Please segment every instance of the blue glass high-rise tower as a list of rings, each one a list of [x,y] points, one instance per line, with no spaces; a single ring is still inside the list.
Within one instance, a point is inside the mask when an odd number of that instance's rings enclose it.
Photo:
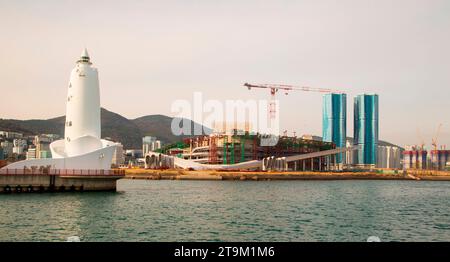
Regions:
[[[377,162],[377,153],[379,125],[378,121],[379,117],[378,108],[379,108],[378,101],[379,99],[377,94],[363,94],[354,98],[354,145],[360,146],[360,149],[357,154],[354,154],[354,163],[360,165],[375,165]]]
[[[323,141],[329,142],[333,142],[337,147],[346,147],[346,139],[347,109],[346,102],[347,104],[346,94],[338,94],[332,93],[330,94],[325,94],[323,97],[323,125],[322,131]],[[343,153],[337,155],[336,162],[341,164],[343,161]]]

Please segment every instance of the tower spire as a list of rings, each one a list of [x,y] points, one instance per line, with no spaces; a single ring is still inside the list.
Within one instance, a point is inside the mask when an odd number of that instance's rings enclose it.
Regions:
[[[88,53],[87,48],[84,48],[81,54],[81,56],[79,60],[76,62],[85,62],[90,63],[90,58]]]

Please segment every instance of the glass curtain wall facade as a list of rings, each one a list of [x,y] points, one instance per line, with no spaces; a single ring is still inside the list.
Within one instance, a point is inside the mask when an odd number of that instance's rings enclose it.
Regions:
[[[347,104],[346,94],[325,94],[323,97],[323,118],[322,133],[323,141],[329,142],[333,142],[337,147],[346,147],[346,135],[347,113],[346,115],[347,109],[346,102]],[[339,163],[343,163],[345,157],[343,153],[337,155],[336,162]]]
[[[378,95],[374,94],[362,94],[364,95],[359,95],[354,98],[354,145],[360,146],[360,148],[354,156],[354,163],[358,165],[375,165],[377,162],[377,155],[378,139],[379,125],[378,121],[379,117],[378,108]]]

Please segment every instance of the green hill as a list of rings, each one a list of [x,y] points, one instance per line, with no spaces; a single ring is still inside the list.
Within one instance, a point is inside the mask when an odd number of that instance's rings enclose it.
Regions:
[[[118,114],[102,108],[101,111],[102,138],[108,138],[114,141],[119,141],[128,149],[132,148],[139,149],[142,145],[142,137],[146,135],[155,136],[164,143],[172,143],[180,141],[187,136],[176,136],[171,133],[171,123],[173,118],[163,115],[148,115],[132,120],[126,118]],[[43,120],[26,120],[0,119],[0,130],[21,132],[27,135],[34,135],[48,133],[57,134],[63,137],[64,131],[65,116]],[[201,127],[201,125],[192,122],[192,127],[197,126]]]
[[[138,126],[141,131],[143,136],[149,135],[158,137],[162,141],[169,143],[180,142],[183,138],[190,137],[185,135],[177,136],[172,133],[171,129],[171,125],[173,118],[163,115],[149,115],[134,119],[132,122]],[[202,125],[191,121],[191,128],[192,134],[196,128],[202,128]],[[206,132],[210,132],[211,130],[205,127]]]
[[[171,130],[171,125],[173,118],[168,116],[158,114],[156,115],[149,115],[130,120],[118,114],[102,108],[101,113],[102,138],[108,138],[122,143],[126,149],[139,149],[142,145],[142,137],[148,135],[156,137],[164,143],[176,143],[189,136],[175,136]],[[27,135],[32,135],[48,133],[57,134],[63,137],[64,131],[65,116],[44,120],[26,120],[0,119],[0,130],[21,132]],[[191,130],[202,127],[201,125],[191,121]],[[397,146],[395,144],[380,140],[379,145]],[[352,137],[348,137],[349,141],[353,141]],[[212,130],[204,128],[208,132]]]

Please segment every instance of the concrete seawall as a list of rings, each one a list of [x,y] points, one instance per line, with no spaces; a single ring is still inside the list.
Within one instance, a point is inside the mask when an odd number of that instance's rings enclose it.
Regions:
[[[236,180],[247,181],[245,180],[256,181],[283,180],[422,180],[445,181],[450,181],[450,175],[417,175],[412,177],[405,174],[382,174],[375,172],[288,172],[261,172],[255,171],[251,172],[243,171],[205,171],[192,171],[172,169],[161,170],[149,169],[125,169],[125,178],[130,179],[141,179],[158,180],[162,179],[173,180]]]
[[[71,172],[61,172],[61,170],[47,173],[41,172],[33,172],[33,173],[8,170],[11,172],[5,173],[6,172],[0,173],[0,193],[48,192],[65,192],[88,191],[116,191],[116,181],[124,177],[124,173],[120,172],[105,170],[101,172],[76,172],[72,169]]]

